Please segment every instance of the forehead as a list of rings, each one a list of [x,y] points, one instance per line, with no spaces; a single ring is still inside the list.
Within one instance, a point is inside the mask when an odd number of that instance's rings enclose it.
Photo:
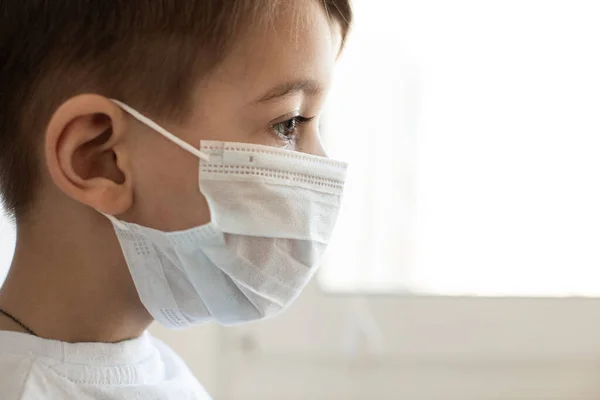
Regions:
[[[320,83],[325,89],[329,84],[334,65],[341,46],[342,39],[339,25],[328,17],[322,5],[316,0],[302,0],[291,2],[283,2],[289,5],[280,7],[259,23],[253,24],[240,36],[225,59],[208,78],[215,85],[235,87],[240,101],[255,100],[256,94],[279,83],[297,80],[313,80]]]

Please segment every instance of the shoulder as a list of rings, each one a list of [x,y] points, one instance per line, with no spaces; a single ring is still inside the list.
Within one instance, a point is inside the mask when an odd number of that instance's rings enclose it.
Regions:
[[[153,336],[151,338],[153,343],[155,347],[159,353],[166,370],[170,374],[182,375],[191,377],[193,376],[191,372],[181,357],[177,353],[161,340]]]
[[[34,358],[26,356],[0,352],[0,399],[5,400],[34,400],[28,396],[26,388],[30,383],[34,366]]]
[[[163,363],[165,367],[165,371],[168,379],[176,379],[193,389],[193,392],[201,399],[211,400],[211,397],[193,374],[180,356],[166,344],[156,337],[152,337],[152,340],[161,357]]]

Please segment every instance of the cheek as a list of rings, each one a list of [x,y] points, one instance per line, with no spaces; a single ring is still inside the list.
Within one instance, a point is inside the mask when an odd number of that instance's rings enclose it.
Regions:
[[[199,163],[197,158],[173,144],[161,138],[154,138],[138,148],[143,150],[137,151],[134,163],[134,202],[132,210],[132,216],[133,222],[156,229],[166,231],[174,231],[187,229],[204,224],[210,221],[208,206],[203,196],[200,192],[198,183]]]

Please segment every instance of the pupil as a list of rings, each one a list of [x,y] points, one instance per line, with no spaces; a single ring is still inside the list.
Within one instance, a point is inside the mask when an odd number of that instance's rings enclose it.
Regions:
[[[292,133],[295,128],[295,121],[296,120],[292,119],[288,121],[287,121],[285,125],[286,129],[286,134],[288,134]]]

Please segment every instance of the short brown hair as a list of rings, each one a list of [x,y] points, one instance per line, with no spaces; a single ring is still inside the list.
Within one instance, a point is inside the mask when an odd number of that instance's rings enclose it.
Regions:
[[[52,113],[61,103],[78,94],[92,92],[119,99],[140,108],[156,117],[183,119],[188,110],[193,84],[221,61],[238,32],[256,19],[274,12],[277,7],[289,2],[282,0],[0,0],[0,190],[6,210],[18,217],[31,208],[39,178],[39,161],[36,155],[41,139],[38,133],[44,129]],[[350,0],[316,0],[322,4],[330,17],[340,23],[345,38],[352,18]]]

